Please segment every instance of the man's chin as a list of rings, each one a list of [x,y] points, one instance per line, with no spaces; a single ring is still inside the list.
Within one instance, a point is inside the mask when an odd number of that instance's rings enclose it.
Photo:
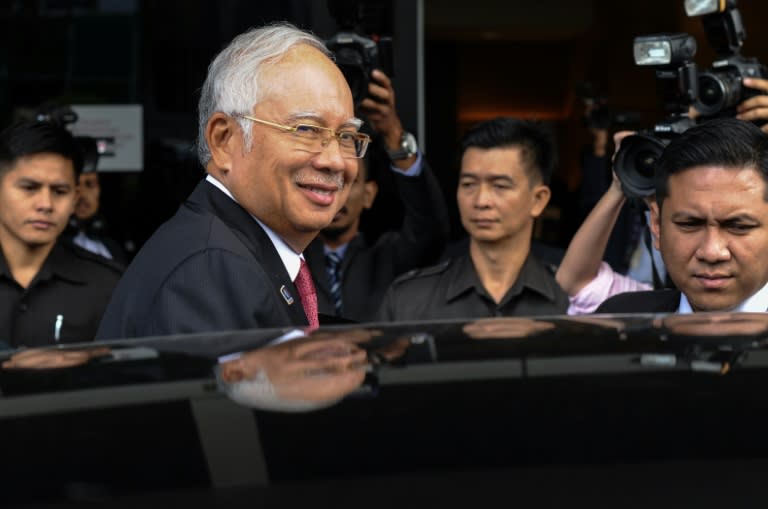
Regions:
[[[331,225],[321,230],[321,235],[326,238],[331,239],[335,239],[341,236],[349,230],[349,226],[343,225],[334,225],[332,222]]]

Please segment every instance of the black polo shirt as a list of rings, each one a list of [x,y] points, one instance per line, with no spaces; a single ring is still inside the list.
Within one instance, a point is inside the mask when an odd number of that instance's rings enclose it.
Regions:
[[[528,256],[517,279],[497,305],[482,284],[470,257],[467,253],[432,267],[412,271],[397,279],[390,287],[379,314],[382,320],[397,321],[496,317],[501,316],[524,316],[565,314],[569,304],[568,296],[555,281],[553,273],[532,255]]]
[[[51,345],[57,343],[55,336],[58,329],[58,343],[71,343],[93,340],[102,315],[112,292],[122,272],[121,266],[111,261],[74,246],[58,241],[54,247],[39,272],[25,290],[13,277],[0,249],[0,343],[6,343],[14,347]]]

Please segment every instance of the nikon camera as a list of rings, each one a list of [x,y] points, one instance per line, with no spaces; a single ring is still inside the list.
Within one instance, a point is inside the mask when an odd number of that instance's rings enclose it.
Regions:
[[[623,139],[614,161],[614,170],[622,185],[622,189],[628,198],[643,198],[652,194],[655,188],[654,179],[655,168],[662,152],[672,139],[695,124],[688,114],[689,106],[698,98],[698,84],[696,64],[692,61],[697,48],[695,38],[684,33],[641,36],[634,39],[633,50],[636,65],[651,66],[655,69],[657,86],[664,108],[668,115],[664,120],[656,124],[652,130],[644,130]]]
[[[742,79],[747,77],[756,78],[768,78],[765,66],[759,63],[757,59],[740,55],[740,51],[747,34],[739,11],[736,7],[736,0],[700,0],[694,1],[686,0],[685,4],[686,14],[690,17],[700,17],[708,41],[718,55],[718,59],[707,69],[699,74],[699,97],[694,106],[703,118],[735,117],[737,105],[747,99],[760,94],[758,91],[742,86]]]

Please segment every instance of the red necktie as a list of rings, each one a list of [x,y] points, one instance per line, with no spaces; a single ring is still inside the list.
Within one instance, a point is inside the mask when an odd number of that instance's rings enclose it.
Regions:
[[[304,259],[302,259],[299,272],[294,282],[299,293],[300,299],[310,326],[310,327],[315,328],[319,327],[318,310],[317,295],[310,271]]]

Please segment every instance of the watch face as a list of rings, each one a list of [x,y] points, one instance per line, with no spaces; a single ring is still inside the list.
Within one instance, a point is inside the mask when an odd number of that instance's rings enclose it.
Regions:
[[[400,144],[400,150],[393,150],[387,149],[387,153],[392,161],[399,160],[406,159],[413,156],[418,153],[418,144],[416,139],[412,134],[405,132],[401,135]]]
[[[402,149],[406,152],[411,155],[415,154],[418,150],[418,146],[416,138],[410,133],[406,132],[402,135],[401,143]]]

